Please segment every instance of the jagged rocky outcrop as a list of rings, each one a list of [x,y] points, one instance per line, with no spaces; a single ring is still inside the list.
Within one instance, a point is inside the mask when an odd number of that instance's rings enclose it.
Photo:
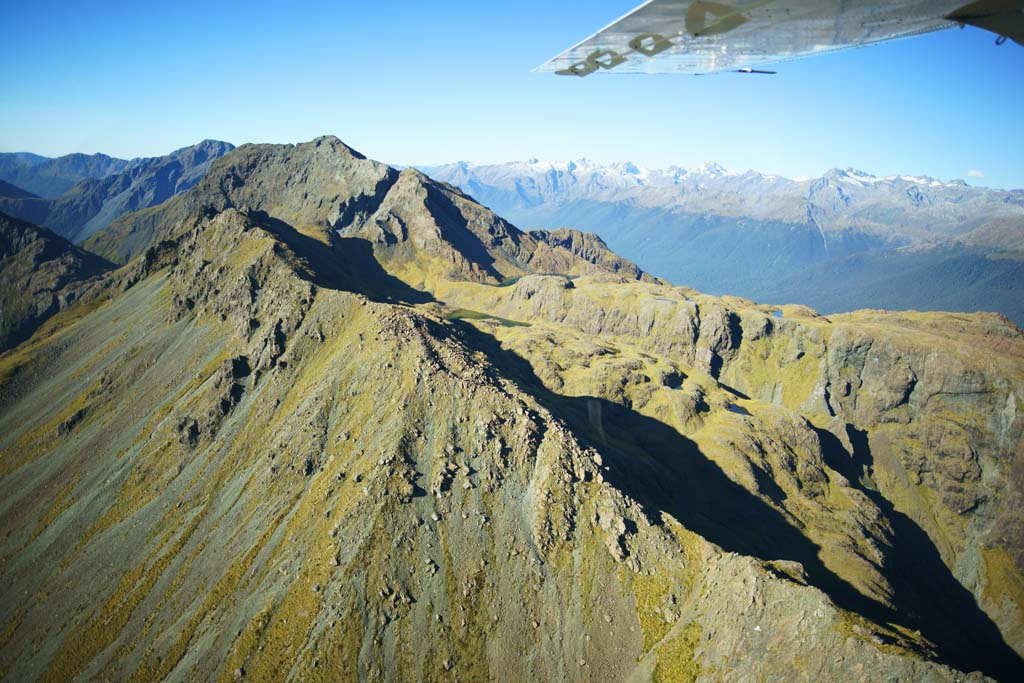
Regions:
[[[786,679],[977,681],[1010,675],[1019,664],[1013,498],[1020,490],[1003,472],[1020,466],[1018,417],[1021,332],[998,318],[966,316],[953,331],[947,317],[827,319],[791,306],[782,318],[749,302],[673,288],[628,272],[586,235],[530,236],[446,186],[366,160],[333,138],[300,145],[243,147],[217,162],[199,185],[159,208],[100,232],[111,252],[136,256],[104,278],[91,301],[0,359],[0,670],[5,678],[45,680],[477,680],[668,681]],[[922,457],[915,499],[896,497],[895,464]],[[1002,417],[974,413],[978,399],[1003,405]],[[986,499],[966,510],[974,481]],[[950,451],[937,459],[925,443]]]
[[[154,210],[124,216],[86,241],[86,247],[116,262],[125,262],[151,245],[176,235],[192,216],[216,213],[228,208],[263,211],[296,227],[332,226],[340,222],[347,223],[367,213],[369,205],[374,205],[399,174],[386,165],[366,159],[336,138],[325,137],[300,145],[243,145],[213,164],[206,176],[193,188]]]
[[[427,286],[423,278],[439,272],[445,279],[498,283],[530,272],[617,274],[633,279],[650,278],[632,263],[614,256],[598,238],[580,233],[524,233],[456,189],[433,181],[415,169],[407,169],[401,172],[372,214],[347,226],[336,225],[343,235],[360,236],[374,244],[376,253],[409,279],[420,278],[420,285]]]
[[[166,156],[131,160],[122,172],[103,177],[86,179],[78,183],[55,201],[45,222],[48,227],[76,242],[80,243],[124,214],[158,205],[195,185],[206,173],[213,162],[234,148],[230,143],[206,140],[197,144],[177,150]]]
[[[657,280],[639,269],[635,264],[619,256],[610,250],[605,242],[596,233],[587,233],[567,228],[561,228],[554,230],[531,230],[529,235],[544,244],[554,247],[560,247],[572,254],[609,271],[623,275],[632,279],[654,282]],[[564,272],[566,268],[560,268],[556,266],[548,272]]]

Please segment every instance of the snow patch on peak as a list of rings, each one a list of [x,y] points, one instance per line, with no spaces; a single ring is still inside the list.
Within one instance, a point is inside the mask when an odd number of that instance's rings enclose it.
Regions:
[[[708,161],[699,165],[690,171],[693,173],[700,175],[723,176],[733,176],[738,174],[712,161]]]
[[[875,184],[879,179],[875,176],[860,170],[851,168],[847,168],[845,172],[846,177],[862,184]]]
[[[828,171],[824,174],[823,178],[831,180],[835,180],[862,186],[876,185],[879,181],[877,177],[865,172],[852,168],[843,169],[833,168]]]
[[[956,186],[956,181],[944,182],[928,176],[914,176],[902,175],[900,176],[888,176],[884,180],[893,181],[901,181],[911,183],[920,186],[936,188]]]
[[[642,175],[646,174],[646,170],[629,161],[612,164],[611,168],[612,168],[625,174],[634,175]]]

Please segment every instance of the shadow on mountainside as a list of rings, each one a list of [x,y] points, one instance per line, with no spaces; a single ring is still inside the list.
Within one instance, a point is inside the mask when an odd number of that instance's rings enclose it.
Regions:
[[[875,492],[874,499],[892,522],[899,542],[905,544],[895,553],[898,560],[884,570],[897,591],[895,610],[866,596],[826,567],[819,557],[819,547],[786,520],[783,514],[727,477],[720,467],[701,452],[695,443],[664,423],[602,398],[561,396],[546,389],[528,361],[501,346],[495,338],[464,322],[452,321],[453,327],[476,349],[484,351],[491,363],[526,389],[554,415],[566,421],[577,434],[600,452],[608,468],[604,478],[645,507],[650,523],[661,524],[661,512],[669,513],[686,527],[726,550],[766,560],[790,560],[802,563],[808,582],[826,592],[837,606],[883,624],[892,623],[918,630],[936,645],[939,658],[947,664],[966,671],[978,670],[1007,681],[1012,671],[1020,671],[1021,659],[1008,647],[997,629],[945,566],[926,534]]]
[[[442,192],[428,185],[427,206],[437,222],[444,227],[444,239],[469,261],[476,264],[490,276],[500,281],[503,277],[494,267],[495,259],[487,250],[483,242],[484,238],[476,235],[470,227],[469,222],[451,199]]]
[[[28,339],[48,320],[61,311],[73,306],[90,287],[89,281],[98,279],[117,267],[105,259],[75,246],[48,228],[35,225],[0,212],[0,315],[0,353],[17,346]]]
[[[375,258],[371,244],[365,239],[353,237],[339,237],[333,231],[326,233],[328,244],[300,232],[289,224],[260,211],[250,211],[249,216],[256,220],[260,227],[270,233],[307,264],[314,284],[321,288],[349,291],[362,294],[375,301],[397,304],[421,304],[435,301],[430,294],[413,288],[387,272]]]
[[[866,432],[847,424],[846,431],[854,452],[850,453],[836,436],[825,430],[817,430],[826,464],[844,476],[882,510],[892,527],[895,541],[887,556],[886,576],[895,591],[893,601],[900,613],[911,617],[924,636],[941,645],[949,662],[965,670],[977,669],[1001,680],[1016,680],[1024,669],[1024,661],[1005,641],[997,626],[978,605],[973,595],[954,577],[926,532],[907,515],[895,509],[894,505],[879,492],[862,484],[862,475],[873,471],[874,460]]]

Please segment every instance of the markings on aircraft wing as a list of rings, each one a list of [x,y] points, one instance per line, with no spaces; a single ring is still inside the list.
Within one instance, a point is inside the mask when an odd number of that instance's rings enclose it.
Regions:
[[[637,35],[628,42],[629,49],[621,51],[606,48],[593,51],[584,59],[554,73],[561,75],[584,77],[600,69],[610,70],[626,62],[629,55],[638,53],[647,57],[652,57],[670,48],[682,43],[686,36],[701,37],[723,35],[746,23],[749,19],[744,13],[770,4],[773,0],[762,0],[739,8],[731,7],[722,3],[697,0],[688,7],[685,20],[686,30],[680,31],[673,36],[678,42],[657,33],[646,33]],[[707,25],[708,14],[717,19],[713,24]]]
[[[630,41],[631,49],[620,52],[610,49],[599,49],[589,54],[586,59],[575,63],[565,69],[556,71],[556,75],[566,75],[583,77],[592,73],[600,68],[611,69],[627,61],[627,56],[634,53],[638,53],[651,56],[665,50],[674,45],[670,40],[659,34],[652,34],[648,33],[637,37]],[[653,45],[665,45],[655,51],[650,52],[646,51],[653,48],[650,43],[643,47],[636,47],[632,44],[639,38],[647,38],[653,41]]]
[[[629,46],[635,51],[649,57],[653,56],[673,46],[672,42],[659,34],[653,33],[646,33],[635,37],[629,42]],[[679,35],[683,35],[681,31]]]
[[[697,0],[690,5],[687,11],[686,18],[687,32],[696,37],[724,34],[740,26],[748,21],[747,17],[729,6],[716,2],[705,2],[701,0]],[[709,26],[706,24],[708,12],[717,17],[718,21]]]
[[[747,22],[749,18],[743,13],[758,9],[772,2],[774,0],[763,0],[738,8],[731,7],[722,3],[697,0],[688,7],[686,18],[686,31],[695,37],[701,37],[724,34],[735,29]],[[706,22],[707,16],[710,12],[719,20],[709,26]]]

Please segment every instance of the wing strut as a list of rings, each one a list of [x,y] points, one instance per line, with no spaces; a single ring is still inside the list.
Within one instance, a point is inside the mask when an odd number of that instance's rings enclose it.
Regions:
[[[965,6],[950,14],[946,18],[962,25],[971,25],[997,34],[1001,38],[996,42],[1001,45],[1008,37],[1024,47],[1024,0],[981,0]]]

